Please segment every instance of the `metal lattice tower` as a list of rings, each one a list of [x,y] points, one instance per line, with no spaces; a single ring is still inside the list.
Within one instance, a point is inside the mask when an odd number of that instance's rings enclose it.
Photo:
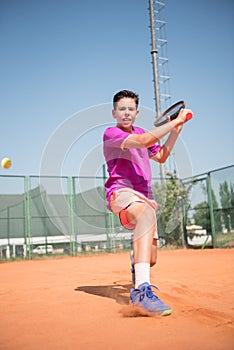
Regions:
[[[166,109],[171,103],[170,84],[170,80],[168,60],[167,42],[166,33],[165,8],[165,2],[161,1],[149,0],[150,23],[151,37],[151,50],[153,70],[153,78],[154,86],[155,102],[156,118],[160,115],[162,111]],[[165,165],[160,164],[160,173],[161,179],[165,179]]]
[[[156,106],[156,110],[157,116],[170,105],[171,101],[170,86],[170,80],[168,58],[167,41],[166,32],[165,9],[165,1],[161,1],[149,0],[150,21],[151,37],[151,50],[153,69],[155,97]]]

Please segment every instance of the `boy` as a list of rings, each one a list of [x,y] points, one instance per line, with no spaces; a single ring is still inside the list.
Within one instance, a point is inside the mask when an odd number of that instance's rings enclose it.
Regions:
[[[188,110],[183,109],[175,120],[147,132],[140,128],[133,125],[139,113],[138,109],[139,99],[138,95],[131,91],[127,90],[123,90],[114,95],[113,101],[113,107],[112,114],[117,123],[115,127],[110,127],[105,130],[103,138],[104,144],[104,154],[107,165],[109,177],[105,185],[108,208],[117,215],[119,216],[121,223],[125,228],[134,230],[133,241],[133,248],[135,280],[135,287],[130,290],[130,299],[133,304],[136,304],[153,314],[168,315],[172,312],[171,308],[163,303],[153,292],[150,283],[150,267],[156,264],[157,254],[157,225],[156,216],[157,204],[153,198],[151,184],[151,171],[149,159],[162,163],[166,161],[182,129]],[[169,135],[165,143],[162,147],[156,143],[167,134]]]

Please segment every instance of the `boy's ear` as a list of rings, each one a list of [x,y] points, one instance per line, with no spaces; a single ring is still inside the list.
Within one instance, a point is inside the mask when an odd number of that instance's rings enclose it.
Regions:
[[[112,114],[113,118],[115,118],[116,120],[115,109],[112,109]]]

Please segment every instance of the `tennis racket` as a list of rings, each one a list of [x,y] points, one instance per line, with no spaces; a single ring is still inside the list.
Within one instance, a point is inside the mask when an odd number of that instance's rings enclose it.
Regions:
[[[175,103],[161,114],[154,123],[155,127],[160,126],[173,120],[177,118],[181,109],[185,108],[186,104],[185,101],[180,101],[176,103]],[[192,117],[193,116],[192,113],[187,113],[186,117],[186,121],[190,120]]]

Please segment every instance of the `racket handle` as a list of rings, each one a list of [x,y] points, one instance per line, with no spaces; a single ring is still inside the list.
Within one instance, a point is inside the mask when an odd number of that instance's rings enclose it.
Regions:
[[[186,122],[190,120],[191,118],[192,120],[193,114],[190,112],[186,114]]]

